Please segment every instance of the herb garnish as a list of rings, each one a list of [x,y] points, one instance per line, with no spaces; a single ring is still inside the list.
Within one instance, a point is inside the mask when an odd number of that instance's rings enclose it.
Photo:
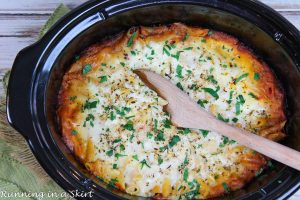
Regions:
[[[186,47],[188,48],[184,48],[184,50],[192,50],[194,48],[192,47]]]
[[[95,118],[92,114],[88,114],[88,116],[87,116],[83,125],[83,127],[86,127],[86,122],[89,122],[90,124],[90,126],[94,127],[94,123],[93,122]]]
[[[141,167],[142,170],[145,165],[146,165],[149,169],[150,167],[145,159],[143,159],[140,163],[142,164]]]
[[[235,124],[238,120],[238,118],[233,118],[232,120]]]
[[[209,81],[214,84],[218,84],[219,83],[215,80],[213,75],[209,75],[207,79]]]
[[[120,64],[124,67],[125,67],[125,63],[124,62],[120,62]]]
[[[164,146],[159,148],[161,152],[163,152],[168,149],[168,145]]]
[[[108,150],[107,152],[106,150],[106,155],[110,157],[113,155],[113,150]]]
[[[84,111],[85,109],[89,110],[95,108],[96,108],[98,101],[92,101],[86,100],[85,104],[83,106]]]
[[[222,148],[224,147],[224,146],[228,144],[232,144],[236,142],[234,140],[230,140],[228,137],[224,136],[222,136],[222,143],[218,146]]]
[[[169,147],[171,148],[177,144],[180,140],[180,137],[176,135],[175,136],[174,135],[169,143]]]
[[[69,100],[70,98],[70,101],[75,101],[77,98],[77,96],[70,96]]]
[[[115,118],[116,120],[116,117],[113,111],[111,111],[110,114],[110,119],[112,122]]]
[[[185,168],[183,176],[183,179],[186,183],[189,175],[188,168]]]
[[[125,151],[125,147],[122,143],[120,146],[120,151]]]
[[[258,98],[254,93],[250,92],[249,91],[248,95],[255,99],[259,99]]]
[[[182,68],[182,66],[178,64],[176,68],[176,74],[177,72],[176,77],[181,78],[183,78],[182,73],[183,66]]]
[[[130,119],[128,122],[127,120],[127,122],[124,126],[123,124],[123,128],[129,131],[134,131],[133,123]]]
[[[207,100],[203,100],[199,99],[197,102],[197,105],[198,103],[201,107],[205,108],[205,104],[209,103],[208,102]]]
[[[200,185],[196,180],[192,181],[196,184],[196,186],[195,190],[193,190],[184,194],[185,198],[190,200],[195,199],[198,194],[199,194]]]
[[[234,82],[236,84],[243,79],[249,75],[249,73],[244,73],[246,74],[243,74],[237,78]]]
[[[154,119],[154,131],[157,132],[158,128],[158,123],[157,119]]]
[[[158,156],[158,163],[160,166],[163,162],[163,160],[159,154]]]
[[[164,132],[163,131],[159,131],[159,133],[157,135],[154,139],[156,141],[165,141],[164,134]]]
[[[229,118],[225,118],[219,113],[218,112],[217,118],[222,121],[225,122],[229,122]]]
[[[179,134],[186,135],[192,132],[191,131],[189,128],[184,128],[186,129],[180,130],[178,132]]]
[[[116,113],[121,116],[125,116],[126,115],[126,111],[127,113],[131,111],[131,108],[127,107],[122,107],[121,109],[115,108],[116,109]]]
[[[171,121],[167,119],[164,119],[163,122],[165,128],[171,128]]]
[[[202,90],[208,93],[212,96],[217,100],[219,99],[219,96],[217,92],[221,89],[219,88],[221,87],[217,86],[216,90],[214,90],[211,88],[202,88]]]
[[[78,61],[80,58],[80,56],[78,55],[75,56],[75,61]]]
[[[83,68],[82,70],[82,74],[85,75],[90,71],[91,71],[92,67],[90,64],[86,64]]]
[[[209,134],[209,131],[200,129],[201,132],[204,138]]]
[[[73,129],[71,133],[73,134],[71,135],[77,135],[78,133],[78,131],[74,130]]]
[[[232,100],[232,96],[234,91],[230,91],[229,96],[229,100],[226,102],[229,104],[231,104]]]
[[[100,80],[99,82],[102,83],[107,81],[107,79],[108,81],[107,76],[102,76],[101,75]]]
[[[254,80],[259,80],[260,78],[260,74],[259,73],[255,73],[254,76]]]
[[[135,56],[136,54],[137,53],[133,50],[129,52],[131,53],[131,54]]]
[[[129,39],[127,43],[127,47],[130,47],[133,43],[133,41],[136,35],[136,32],[134,32]]]
[[[237,100],[235,108],[236,106],[236,115],[239,115],[241,112],[241,107],[245,102],[245,101],[242,95],[238,95],[237,99],[236,97]]]
[[[118,181],[115,177],[114,179],[111,179],[108,184],[108,188],[116,188],[116,183],[118,183]]]
[[[182,41],[182,42],[186,41],[189,37],[189,33],[186,33]]]
[[[176,85],[179,89],[183,90],[183,87],[179,81]]]
[[[128,155],[117,153],[116,152],[115,156],[118,160],[120,157],[124,157]]]
[[[138,156],[139,155],[134,155],[132,156],[133,158],[134,159],[136,160],[139,161]]]
[[[113,144],[118,143],[122,141],[119,137],[119,139],[116,139],[112,142],[115,143]]]
[[[180,53],[184,51],[177,51],[176,54],[172,54],[171,57],[176,58],[174,59],[179,60],[180,54]]]
[[[189,164],[188,155],[187,153],[184,160],[184,162],[179,166],[179,170],[183,169],[184,168]]]
[[[153,134],[149,132],[148,131],[147,136],[150,140],[151,139],[153,138]]]
[[[227,184],[228,183],[223,182],[222,185],[223,187],[225,192],[228,193],[230,192],[229,188]]]

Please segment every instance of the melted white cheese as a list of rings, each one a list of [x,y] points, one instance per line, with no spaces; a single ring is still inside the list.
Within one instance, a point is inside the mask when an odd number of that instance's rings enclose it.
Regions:
[[[146,45],[140,42],[136,41],[133,46],[124,50],[128,55],[126,60],[121,55],[118,60],[108,58],[105,62],[106,66],[101,68],[93,77],[98,81],[91,81],[88,86],[91,101],[98,101],[96,108],[84,110],[83,115],[85,120],[89,113],[94,116],[93,125],[87,122],[85,128],[81,125],[80,130],[86,138],[92,138],[96,150],[96,159],[100,159],[113,169],[113,164],[117,164],[117,169],[123,174],[125,183],[127,188],[134,186],[138,188],[137,195],[146,196],[153,196],[152,189],[157,185],[161,187],[166,178],[170,180],[171,186],[175,186],[179,183],[190,182],[199,178],[204,180],[220,172],[220,168],[232,168],[233,171],[238,170],[235,164],[238,155],[226,153],[238,144],[231,141],[223,145],[224,138],[219,134],[211,131],[207,136],[197,129],[185,134],[180,134],[184,131],[172,126],[168,127],[164,125],[164,120],[171,119],[163,111],[163,106],[167,103],[145,85],[133,71],[134,69],[145,68],[170,78],[174,84],[180,83],[185,91],[196,101],[200,100],[208,101],[204,105],[205,109],[216,115],[220,114],[224,119],[228,119],[228,123],[234,124],[232,119],[236,118],[241,126],[245,128],[251,123],[255,122],[265,108],[263,104],[248,95],[249,91],[243,87],[245,78],[232,87],[233,79],[245,74],[242,66],[231,68],[221,55],[207,48],[201,37],[190,37],[187,41],[176,43],[176,47],[169,50],[169,54],[176,55],[180,50],[179,60],[162,52],[166,41],[157,42],[153,41]],[[236,106],[239,94],[243,96],[245,103],[240,106],[241,113],[236,115]],[[217,90],[218,100],[201,88],[209,88]],[[168,146],[175,135],[181,139],[172,147]],[[107,82],[99,83],[99,76],[107,76]],[[184,180],[184,169],[188,169],[188,177]],[[169,147],[164,152],[159,149],[165,146]],[[157,140],[161,130],[163,131],[162,138]],[[228,102],[231,91],[233,91],[230,104]],[[125,66],[116,61],[125,62]],[[177,70],[178,66],[182,67],[181,71]],[[208,80],[212,75],[214,79]],[[129,51],[135,51],[134,55]],[[95,63],[99,66],[103,63]],[[160,158],[162,163],[158,164]],[[110,155],[108,151],[113,151]]]

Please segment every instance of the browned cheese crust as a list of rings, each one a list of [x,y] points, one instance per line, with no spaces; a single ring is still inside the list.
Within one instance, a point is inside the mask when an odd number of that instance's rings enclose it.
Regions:
[[[132,115],[140,117],[130,119],[133,123],[133,128],[125,124],[124,119],[129,125],[129,113],[135,110],[127,101],[132,101],[133,90],[126,93],[126,84],[141,84],[137,76],[132,73],[131,69],[137,69],[136,63],[144,64],[149,61],[133,61],[149,46],[149,52],[154,52],[150,48],[155,49],[155,53],[144,55],[151,62],[146,66],[151,69],[152,65],[157,64],[155,58],[164,59],[168,62],[180,62],[184,55],[188,55],[188,49],[195,54],[205,48],[203,59],[199,54],[200,65],[209,69],[209,65],[214,66],[214,71],[207,72],[206,79],[211,81],[208,86],[203,84],[200,79],[195,78],[193,74],[197,74],[196,69],[187,70],[185,60],[181,67],[175,66],[172,72],[168,71],[174,84],[180,79],[183,88],[197,101],[199,96],[198,91],[206,109],[219,118],[223,114],[223,120],[240,128],[246,129],[271,140],[278,141],[286,137],[283,129],[286,120],[284,112],[283,93],[280,89],[272,72],[265,62],[259,59],[248,49],[235,38],[224,33],[196,27],[191,27],[178,23],[165,26],[151,27],[135,27],[126,32],[100,43],[92,45],[81,54],[79,59],[71,65],[70,69],[64,76],[59,95],[59,108],[57,113],[63,138],[69,148],[94,175],[122,190],[131,194],[143,195],[142,189],[132,190],[126,181],[127,176],[126,172],[128,163],[139,165],[139,170],[145,174],[163,165],[156,166],[147,156],[144,163],[140,157],[149,154],[145,153],[138,154],[139,159],[129,159],[129,145],[138,139],[130,139],[131,135],[142,135],[145,128],[155,136],[157,125],[152,116],[144,116],[149,110],[142,113],[136,112]],[[176,155],[170,148],[176,148],[177,153],[181,151],[177,146],[187,137],[198,138],[203,141],[210,137],[217,137],[222,144],[215,144],[220,156],[207,162],[221,163],[218,159],[234,157],[231,161],[232,168],[221,164],[219,174],[215,171],[208,171],[208,176],[199,175],[192,166],[192,157],[186,168],[189,172],[189,181],[185,180],[184,170],[178,172],[183,178],[174,182],[172,178],[163,173],[158,176],[166,176],[144,195],[160,199],[184,197],[189,198],[187,193],[193,191],[193,198],[207,198],[216,197],[228,192],[240,189],[255,176],[255,174],[265,168],[268,160],[264,156],[238,144],[224,142],[224,138],[214,133],[208,133],[212,136],[202,136],[201,133],[191,132],[192,136],[180,135],[180,131],[176,127],[166,128],[159,123],[165,120],[158,117],[158,128],[165,131],[165,141],[154,141],[159,145],[164,146],[169,144],[168,153]],[[97,124],[117,123],[118,116],[121,124],[118,129],[114,129],[121,137],[126,150],[117,153],[127,155],[120,158],[116,156],[118,147],[108,145],[115,145],[116,137],[107,139],[111,143],[101,143],[101,148],[97,142],[101,136],[94,136]],[[111,106],[116,105],[122,98],[126,98],[128,109],[118,115],[118,111],[111,110],[104,116],[105,111],[104,100]],[[120,78],[114,75],[119,70],[125,70],[124,77],[117,86],[113,86],[115,82],[110,82],[112,78]],[[98,88],[109,87],[111,91],[120,90],[119,100],[115,97],[113,92],[104,96]],[[185,79],[179,76],[190,76],[199,83],[200,89],[196,90]],[[200,88],[206,87],[217,88],[218,98]],[[154,157],[161,156],[166,164],[168,156],[166,152],[154,151]],[[153,68],[158,73],[166,76],[165,66]],[[173,146],[170,141],[176,134],[181,140]],[[181,58],[176,59],[176,50],[181,47],[187,49],[177,54]],[[149,139],[146,137],[135,144],[139,147],[140,143]],[[199,153],[205,146],[205,142],[200,144]],[[229,79],[228,85],[223,88],[222,83]],[[114,156],[110,156],[109,148],[113,148]],[[218,103],[226,95],[225,103]],[[165,103],[157,103],[159,110]],[[209,178],[212,172],[216,174],[213,179]],[[189,187],[189,182],[194,183],[193,189]],[[260,107],[260,112],[255,113],[256,107]],[[222,74],[226,78],[219,78],[218,73]],[[137,125],[139,119],[144,126]],[[186,43],[194,48],[186,48]],[[154,124],[149,122],[149,118],[154,120]],[[136,186],[144,184],[137,181]],[[154,48],[161,48],[160,53]],[[229,97],[232,90],[233,98]],[[214,76],[207,76],[214,72]],[[155,93],[150,94],[157,98]],[[133,133],[129,128],[135,129]],[[118,163],[112,168],[113,163]],[[156,47],[161,43],[162,47]],[[150,90],[143,86],[144,90]],[[195,182],[190,176],[194,176]],[[250,107],[255,104],[255,108]],[[213,142],[210,138],[208,142]]]

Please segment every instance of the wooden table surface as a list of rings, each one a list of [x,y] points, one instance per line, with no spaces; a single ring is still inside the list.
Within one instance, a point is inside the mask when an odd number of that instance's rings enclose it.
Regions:
[[[55,8],[61,3],[63,3],[71,8],[73,8],[82,3],[86,0],[0,0],[0,71],[10,68],[17,53],[23,48],[35,42],[40,28],[46,21]],[[260,0],[263,2],[278,11],[298,28],[300,29],[300,0]],[[300,200],[300,190],[289,199],[294,200]]]

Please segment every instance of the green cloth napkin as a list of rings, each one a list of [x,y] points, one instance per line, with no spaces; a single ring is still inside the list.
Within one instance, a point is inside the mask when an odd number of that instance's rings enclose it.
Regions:
[[[51,179],[40,165],[32,153],[25,139],[9,125],[6,119],[5,100],[6,96],[1,96],[0,99],[0,169],[0,199],[73,199]],[[45,24],[40,31],[38,38],[39,39],[49,30],[54,23],[70,10],[69,8],[61,4],[56,9]],[[10,71],[9,71],[3,76],[2,81],[4,90],[3,94],[5,95]]]

